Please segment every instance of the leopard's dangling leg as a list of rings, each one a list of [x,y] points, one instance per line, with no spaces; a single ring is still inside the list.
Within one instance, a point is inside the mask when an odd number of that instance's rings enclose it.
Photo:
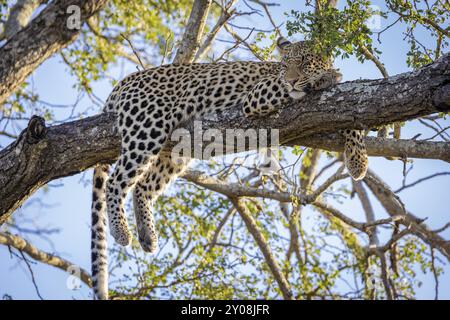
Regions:
[[[368,158],[366,148],[363,140],[364,138],[364,131],[355,130],[351,130],[347,129],[342,131],[341,132],[345,138],[344,153],[344,157],[345,165],[350,174],[354,180],[360,180],[364,178],[366,174],[368,167]]]
[[[133,202],[139,239],[140,244],[144,251],[152,253],[158,251],[158,237],[155,225],[153,213],[153,208],[154,204],[158,198],[178,176],[182,174],[189,164],[191,159],[178,157],[177,159],[173,159],[171,155],[161,154],[151,164],[148,171],[144,175],[142,179],[137,183],[133,192]]]
[[[116,242],[123,246],[128,246],[131,242],[131,234],[128,227],[124,206],[127,195],[132,188],[144,177],[152,163],[159,157],[161,151],[164,147],[172,131],[186,116],[180,112],[176,114],[175,119],[166,123],[163,128],[163,120],[155,121],[149,121],[148,126],[146,120],[138,117],[135,118],[135,123],[132,130],[128,128],[126,122],[119,128],[122,138],[121,153],[113,173],[107,183],[107,204],[109,223],[111,235],[115,238]],[[164,107],[155,107],[150,115],[156,119],[163,111]],[[119,113],[119,124],[121,118],[127,117],[126,113]]]
[[[120,156],[113,173],[107,183],[106,192],[107,207],[110,232],[118,244],[124,246],[128,246],[131,242],[132,237],[129,229],[124,207],[127,194],[141,178],[141,177],[148,169],[148,167],[152,160],[156,156],[142,152],[141,154],[137,154],[134,150],[132,151],[128,148],[123,148]]]

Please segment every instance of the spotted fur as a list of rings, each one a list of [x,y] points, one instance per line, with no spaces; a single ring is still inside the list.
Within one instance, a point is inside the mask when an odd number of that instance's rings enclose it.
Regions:
[[[332,63],[316,55],[303,42],[291,44],[282,38],[278,42],[282,57],[282,63],[268,62],[239,62],[183,65],[175,64],[163,66],[134,73],[125,78],[116,86],[106,102],[105,112],[115,112],[118,116],[118,127],[121,138],[121,153],[113,172],[109,177],[105,166],[98,167],[94,172],[93,213],[93,252],[92,259],[95,293],[97,297],[103,299],[107,298],[107,271],[105,221],[107,209],[111,234],[118,243],[125,246],[131,242],[131,234],[129,230],[124,209],[125,197],[133,189],[133,201],[139,241],[143,249],[148,252],[155,252],[158,247],[158,239],[152,209],[154,203],[174,179],[184,171],[190,162],[186,159],[173,159],[161,152],[171,133],[180,123],[194,116],[199,117],[226,109],[239,104],[243,104],[243,113],[248,117],[259,116],[271,113],[293,99],[299,99],[311,90],[320,90],[328,87],[339,81],[340,74],[332,68]],[[365,169],[361,159],[366,159],[364,146],[359,131],[343,132],[347,139],[345,155],[347,167],[354,178],[361,178]]]

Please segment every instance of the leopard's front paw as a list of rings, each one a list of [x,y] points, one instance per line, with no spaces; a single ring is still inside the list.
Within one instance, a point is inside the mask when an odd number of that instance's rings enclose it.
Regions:
[[[341,81],[342,79],[342,74],[338,71],[333,69],[328,71],[313,83],[311,84],[312,90],[316,91],[323,90],[335,85]]]

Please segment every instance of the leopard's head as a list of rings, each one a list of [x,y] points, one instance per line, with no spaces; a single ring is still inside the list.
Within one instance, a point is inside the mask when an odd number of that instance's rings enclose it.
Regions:
[[[281,36],[277,41],[277,47],[280,52],[282,57],[281,62],[281,71],[280,75],[283,83],[287,89],[291,97],[295,99],[301,99],[305,94],[305,90],[309,84],[311,84],[322,75],[324,71],[332,68],[332,64],[331,59],[326,59],[320,55],[314,52],[310,42],[306,41],[301,41],[293,43]]]

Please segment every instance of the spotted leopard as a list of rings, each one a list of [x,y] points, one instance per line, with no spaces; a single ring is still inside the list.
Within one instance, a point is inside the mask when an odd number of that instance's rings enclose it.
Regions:
[[[107,243],[106,239],[107,215],[111,234],[118,243],[124,246],[130,245],[131,237],[124,209],[124,202],[129,191],[133,190],[133,202],[139,242],[146,252],[155,252],[159,246],[152,209],[154,203],[172,181],[187,168],[190,159],[174,158],[160,152],[179,123],[195,116],[199,117],[242,104],[244,115],[248,117],[262,116],[275,111],[293,99],[301,99],[308,91],[324,89],[337,83],[341,76],[332,66],[331,62],[314,53],[307,42],[292,43],[281,37],[277,42],[282,58],[281,62],[234,62],[207,64],[172,64],[133,73],[121,81],[114,89],[107,100],[104,111],[118,114],[118,128],[121,139],[121,152],[112,174],[109,165],[100,165],[94,170],[92,213],[92,273],[95,298],[108,299]],[[360,131],[348,130],[343,132],[346,140],[344,153],[346,165],[353,179],[362,179],[367,169],[367,156]]]

